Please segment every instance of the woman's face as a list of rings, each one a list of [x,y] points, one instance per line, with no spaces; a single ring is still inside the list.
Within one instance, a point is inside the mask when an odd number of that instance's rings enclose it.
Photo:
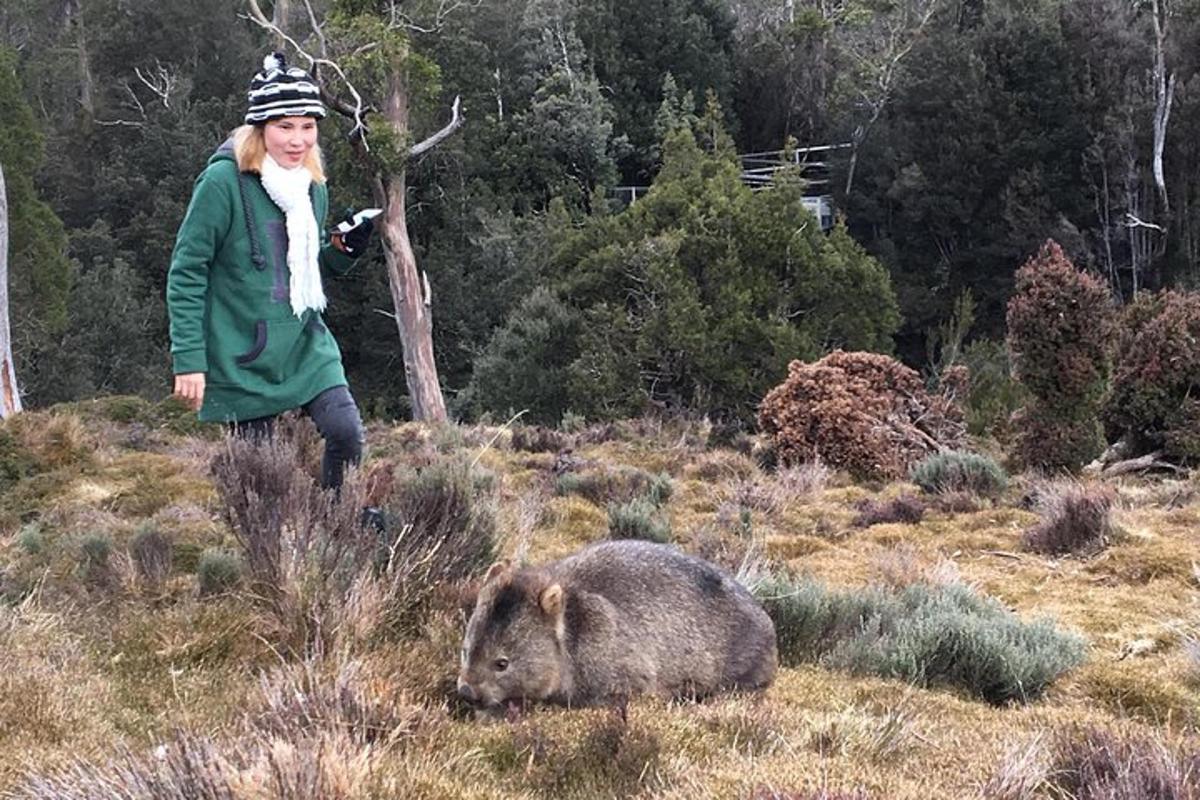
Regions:
[[[264,127],[264,137],[267,153],[281,166],[288,169],[300,166],[317,140],[317,124],[315,119],[310,117],[293,116],[269,120]]]

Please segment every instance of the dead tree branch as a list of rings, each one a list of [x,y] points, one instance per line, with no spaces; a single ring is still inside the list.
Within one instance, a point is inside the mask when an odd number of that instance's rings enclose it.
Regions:
[[[456,96],[452,105],[452,117],[450,122],[440,130],[420,143],[412,147],[410,151],[410,157],[418,157],[436,146],[451,135],[462,125],[464,120],[460,112],[461,102],[460,96]]]
[[[289,44],[300,56],[306,60],[315,72],[320,67],[328,67],[334,71],[354,98],[354,106],[340,101],[325,89],[321,88],[322,99],[327,99],[332,108],[354,120],[354,126],[349,135],[352,140],[361,141],[364,149],[369,150],[365,135],[367,130],[364,117],[368,109],[364,103],[361,95],[337,62],[325,57],[311,55],[293,38],[268,19],[262,11],[257,0],[247,0],[251,18],[256,24],[278,36]],[[309,13],[318,37],[324,48],[325,40],[310,6]]]

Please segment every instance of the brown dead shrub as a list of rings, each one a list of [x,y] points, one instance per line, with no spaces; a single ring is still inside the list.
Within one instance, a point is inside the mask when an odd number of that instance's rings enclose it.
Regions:
[[[837,351],[810,365],[796,360],[790,364],[788,378],[765,396],[759,414],[759,425],[769,437],[782,464],[793,464],[819,459],[832,467],[846,470],[860,479],[894,479],[904,477],[913,464],[934,451],[963,445],[965,434],[964,416],[950,394],[929,395],[917,373],[890,357],[870,353]]]

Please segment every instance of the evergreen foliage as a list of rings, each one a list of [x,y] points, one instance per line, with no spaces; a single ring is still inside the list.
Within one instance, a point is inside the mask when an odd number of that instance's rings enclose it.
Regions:
[[[494,396],[523,383],[533,359],[506,375],[489,343],[503,326],[507,344],[543,306],[519,308],[541,287],[580,319],[535,412],[553,423],[566,406],[595,420],[681,406],[744,424],[754,403],[794,358],[813,359],[836,347],[896,352],[910,367],[922,364],[929,332],[968,289],[977,302],[974,325],[956,352],[974,373],[965,405],[970,430],[1005,437],[1019,396],[998,349],[1016,264],[1049,236],[1076,262],[1107,279],[1116,297],[1194,281],[1200,210],[1195,203],[1200,147],[1183,134],[1200,123],[1200,102],[1189,88],[1200,68],[1200,19],[1193,0],[1172,4],[1166,61],[1177,81],[1164,155],[1169,210],[1153,188],[1151,127],[1155,98],[1143,76],[1155,53],[1147,4],[999,2],[935,15],[911,38],[902,6],[853,2],[824,7],[745,0],[670,0],[652,7],[559,0],[507,0],[458,6],[442,16],[428,3],[406,6],[407,25],[388,25],[377,4],[340,0],[316,9],[330,52],[359,51],[342,66],[369,96],[402,73],[409,89],[412,139],[441,127],[451,100],[460,95],[467,124],[428,156],[410,161],[405,142],[375,126],[366,166],[350,151],[347,123],[335,114],[320,126],[336,211],[378,204],[362,168],[405,167],[410,240],[432,287],[435,349],[444,386],[458,414],[497,413],[529,404]],[[12,304],[19,374],[32,406],[116,392],[161,397],[166,372],[165,268],[194,177],[242,115],[247,77],[276,42],[221,0],[169,4],[132,0],[118,4],[17,0],[0,11],[0,48],[5,48],[0,136],[13,216]],[[403,416],[409,407],[400,373],[387,275],[377,246],[348,277],[327,281],[330,326],[339,338],[351,384],[367,415]],[[852,191],[844,196],[848,151],[809,152],[830,182],[808,188],[834,195],[846,225],[822,237],[798,210],[799,188],[751,193],[740,183],[734,153],[844,142],[862,134]],[[642,187],[633,208],[614,214],[613,184]],[[1093,430],[1066,431],[1061,447],[1086,455]],[[1053,414],[1030,414],[1024,426],[1054,439]],[[292,7],[291,32],[304,37],[305,15]],[[1190,452],[1188,424],[1171,454]],[[866,125],[876,100],[884,112]]]
[[[1008,304],[1008,343],[1013,359],[1014,373],[1031,395],[1020,413],[1018,447],[1023,462],[1034,467],[1077,469],[1098,455],[1105,445],[1098,415],[1107,390],[1111,371],[1110,341],[1116,326],[1110,292],[1098,279],[1077,270],[1058,244],[1050,240],[1017,273],[1016,292]]]
[[[68,323],[68,298],[71,276],[64,225],[51,208],[40,197],[34,180],[44,158],[44,138],[22,89],[15,54],[0,43],[0,161],[3,165],[7,196],[9,249],[8,256],[9,309],[13,356],[21,390],[29,396],[29,405],[41,403],[59,376],[44,363],[53,354]]]
[[[576,348],[558,404],[596,420],[627,416],[649,407],[706,411],[719,418],[748,419],[753,405],[793,356],[815,357],[834,344],[887,351],[898,317],[885,271],[840,228],[826,238],[802,205],[798,187],[781,186],[770,192],[753,193],[739,180],[732,144],[721,125],[719,108],[711,101],[707,112],[692,128],[677,127],[666,135],[664,165],[649,194],[620,215],[594,217],[578,233],[567,236],[553,258],[562,292],[583,310],[583,329],[570,347],[560,345],[551,367]],[[498,367],[510,385],[524,360],[497,359],[500,347],[511,353],[522,339],[515,333],[547,339],[542,324],[510,320],[484,364]],[[539,306],[551,310],[550,301],[541,297]],[[567,331],[565,321],[549,329]],[[549,319],[565,318],[556,309]],[[541,351],[536,337],[530,350]]]
[[[1104,408],[1104,418],[1109,435],[1114,439],[1130,437],[1137,450],[1162,449],[1165,456],[1175,461],[1194,463],[1200,460],[1200,405],[1191,395],[1200,379],[1200,293],[1170,291],[1159,293],[1145,293],[1123,310],[1118,340],[1113,388]]]

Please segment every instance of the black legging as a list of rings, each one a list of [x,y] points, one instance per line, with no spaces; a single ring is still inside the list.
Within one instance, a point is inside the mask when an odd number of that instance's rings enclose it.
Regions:
[[[365,436],[359,410],[347,387],[343,385],[327,389],[301,407],[303,412],[312,419],[325,443],[322,465],[321,487],[339,489],[343,481],[346,468],[361,462]],[[231,432],[243,437],[270,438],[273,434],[274,422],[277,417],[271,416],[239,421],[230,424]]]

